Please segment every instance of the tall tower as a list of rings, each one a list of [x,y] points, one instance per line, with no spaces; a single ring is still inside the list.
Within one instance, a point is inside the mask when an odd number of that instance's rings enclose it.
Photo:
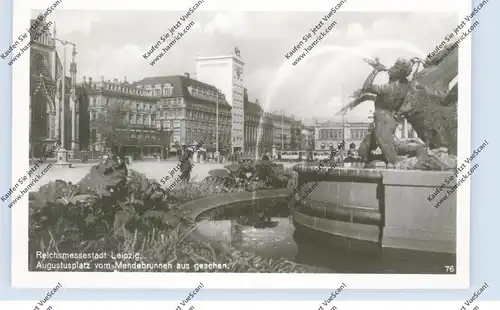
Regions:
[[[199,81],[212,85],[221,90],[226,97],[226,101],[232,106],[232,120],[231,137],[232,151],[244,151],[244,91],[245,87],[244,80],[244,63],[242,60],[239,49],[235,46],[233,54],[225,56],[198,57],[196,61],[196,76]]]

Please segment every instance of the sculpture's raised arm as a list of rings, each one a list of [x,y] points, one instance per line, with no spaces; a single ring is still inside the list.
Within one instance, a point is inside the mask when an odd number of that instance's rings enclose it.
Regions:
[[[335,115],[340,115],[345,114],[349,111],[353,109],[357,106],[363,102],[368,101],[373,101],[376,99],[376,95],[371,93],[362,93],[364,94],[360,94],[360,96],[355,98],[347,104],[340,109]]]
[[[373,93],[371,89],[374,80],[378,73],[382,71],[387,71],[388,69],[387,67],[379,62],[379,58],[372,59],[364,58],[363,60],[371,66],[373,67],[373,71],[371,73],[366,79],[361,89],[355,92],[352,97],[354,100],[350,102],[341,108],[335,115],[345,114],[363,102],[368,101],[373,101],[376,99],[377,95]]]

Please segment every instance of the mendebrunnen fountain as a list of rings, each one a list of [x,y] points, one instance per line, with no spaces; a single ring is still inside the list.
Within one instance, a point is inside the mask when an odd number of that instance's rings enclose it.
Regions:
[[[446,273],[445,266],[456,265],[456,194],[451,195],[436,208],[437,198],[429,202],[428,197],[450,177],[456,167],[457,139],[457,84],[449,91],[449,84],[458,73],[458,51],[445,56],[443,52],[424,62],[413,62],[413,73],[410,77],[409,89],[398,113],[405,117],[415,130],[421,140],[398,141],[398,155],[407,155],[406,158],[389,168],[369,163],[363,167],[355,168],[339,162],[333,170],[329,164],[319,168],[317,163],[301,163],[293,167],[295,176],[293,186],[282,189],[259,190],[213,196],[190,202],[180,208],[190,212],[196,227],[192,235],[199,239],[230,249],[252,252],[263,257],[281,257],[309,267],[310,272],[367,273]],[[373,100],[370,93],[354,100]],[[445,192],[456,184],[453,180],[444,188]]]

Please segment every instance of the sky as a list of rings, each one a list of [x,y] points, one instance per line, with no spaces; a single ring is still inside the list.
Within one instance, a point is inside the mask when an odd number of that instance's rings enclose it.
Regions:
[[[245,82],[251,102],[257,98],[266,111],[284,110],[286,114],[305,119],[317,118],[321,120],[331,119],[343,104],[348,102],[350,94],[362,85],[371,68],[363,61],[363,57],[379,57],[382,63],[389,65],[399,57],[423,57],[433,50],[458,23],[458,17],[451,13],[424,13],[338,12],[330,19],[337,22],[336,27],[322,39],[306,57],[295,66],[291,64],[295,57],[288,60],[284,56],[328,12],[237,12],[197,11],[191,18],[196,24],[154,67],[142,57],[156,41],[176,23],[184,12],[162,11],[105,11],[57,10],[48,17],[57,26],[57,37],[77,44],[78,80],[85,76],[99,80],[102,74],[105,80],[117,79],[132,82],[146,77],[184,74],[186,71],[195,77],[195,62],[197,56],[231,55],[235,46],[239,47],[245,66]],[[367,102],[350,112],[347,116],[349,120],[365,120],[373,108],[373,102]],[[387,76],[381,73],[376,82],[382,83],[387,80]]]

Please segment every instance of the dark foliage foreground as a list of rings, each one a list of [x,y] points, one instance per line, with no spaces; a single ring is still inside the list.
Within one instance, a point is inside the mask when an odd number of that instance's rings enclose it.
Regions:
[[[275,166],[257,163],[228,167],[227,175],[220,172],[211,172],[212,176],[201,182],[194,182],[168,193],[156,182],[132,170],[127,173],[126,167],[111,161],[94,166],[88,174],[76,185],[59,180],[42,186],[39,191],[30,193],[29,214],[29,238],[30,270],[47,270],[36,266],[40,264],[57,263],[62,260],[35,258],[36,251],[62,253],[140,253],[140,262],[147,263],[193,264],[214,263],[227,264],[228,268],[220,271],[231,272],[304,272],[303,267],[283,259],[263,258],[231,248],[213,248],[208,244],[189,238],[192,224],[177,206],[189,200],[225,193],[286,186],[290,178],[290,174],[275,170]],[[102,270],[102,265],[94,265],[100,263],[114,265],[114,260],[108,259],[82,260],[89,263],[90,267],[89,271],[115,271],[116,267]],[[72,263],[76,260],[67,259],[64,263]],[[141,271],[160,271],[150,269]]]

